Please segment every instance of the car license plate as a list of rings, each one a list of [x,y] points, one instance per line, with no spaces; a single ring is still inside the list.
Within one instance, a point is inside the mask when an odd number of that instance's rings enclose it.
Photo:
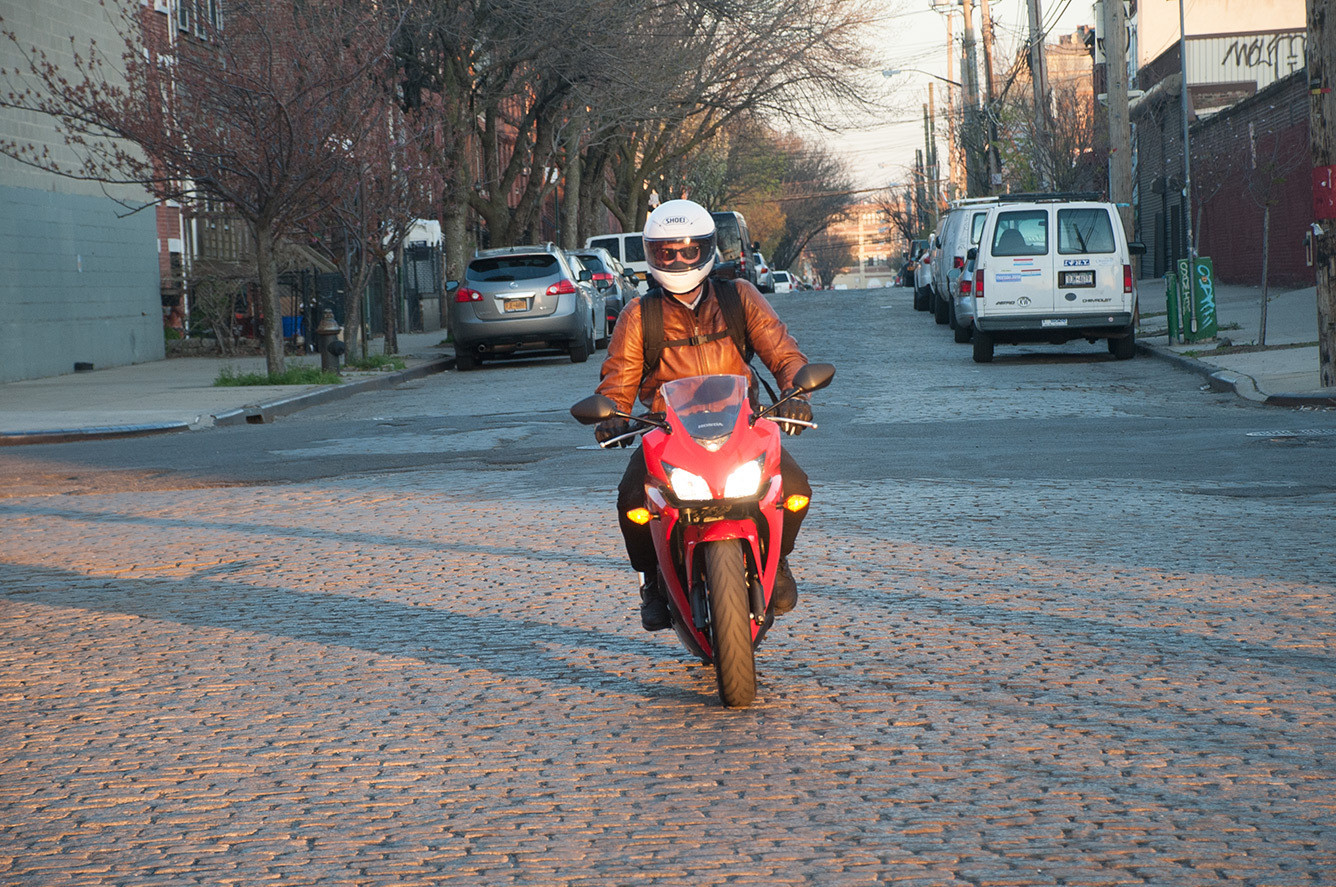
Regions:
[[[523,298],[513,298],[504,300],[504,310],[506,313],[523,311],[527,310],[528,304],[528,300]]]
[[[1061,272],[1061,278],[1060,285],[1064,287],[1093,287],[1095,283],[1093,270],[1084,270],[1082,271],[1069,271]]]
[[[1041,327],[1064,327],[1068,325],[1068,318],[1046,318],[1041,320]]]

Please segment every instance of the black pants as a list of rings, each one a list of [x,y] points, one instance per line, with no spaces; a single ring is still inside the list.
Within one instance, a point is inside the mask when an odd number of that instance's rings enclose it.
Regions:
[[[618,519],[632,567],[639,572],[653,575],[657,566],[657,558],[649,526],[637,524],[626,517],[626,511],[647,506],[644,490],[647,475],[647,469],[642,448],[638,448],[631,458],[618,488]],[[812,492],[807,475],[786,450],[781,450],[780,464],[783,496],[799,494],[810,498]],[[807,506],[796,512],[784,508],[780,555],[786,556],[792,551],[802,522],[807,512]]]

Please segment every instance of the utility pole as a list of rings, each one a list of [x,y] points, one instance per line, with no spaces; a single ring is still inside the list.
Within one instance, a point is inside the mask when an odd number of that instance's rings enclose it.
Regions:
[[[1128,36],[1124,0],[1105,0],[1103,7],[1102,35],[1106,65],[1105,82],[1106,86],[1109,157],[1109,198],[1117,206],[1127,240],[1132,241],[1132,209],[1130,205],[1132,193],[1131,141],[1127,71]]]
[[[1034,141],[1035,159],[1042,189],[1049,190],[1052,182],[1047,151],[1049,143],[1048,132],[1048,88],[1044,47],[1045,37],[1042,28],[1042,18],[1040,0],[1028,0],[1029,24],[1029,54],[1032,77],[1035,137]]]
[[[1313,170],[1314,201],[1313,254],[1316,276],[1320,384],[1325,388],[1336,388],[1336,91],[1336,4],[1336,0],[1307,0],[1307,58],[1310,93],[1310,136]]]
[[[986,174],[982,167],[979,149],[983,140],[979,118],[979,93],[977,77],[978,68],[973,23],[973,0],[962,0],[963,27],[962,38],[962,80],[965,91],[964,125],[962,139],[965,156],[967,183],[967,196],[973,197],[988,194],[985,180]]]
[[[993,39],[989,0],[981,0],[981,30],[984,58],[985,100],[985,113],[988,136],[987,161],[989,184],[988,194],[992,193],[993,189],[1001,185],[1000,155],[997,146],[996,109],[994,103],[996,99],[993,62]]]
[[[933,207],[934,220],[939,210],[940,179],[938,153],[936,144],[935,125],[935,112],[934,83],[928,82],[928,101],[924,106],[925,159],[928,173],[928,197]]]
[[[962,174],[958,147],[956,109],[956,92],[948,85],[947,115],[948,123],[948,164],[949,168],[948,199],[953,200],[959,195],[960,183],[965,180]],[[953,17],[949,7],[946,16],[947,46],[947,80],[955,80],[954,67],[955,56],[953,30]]]

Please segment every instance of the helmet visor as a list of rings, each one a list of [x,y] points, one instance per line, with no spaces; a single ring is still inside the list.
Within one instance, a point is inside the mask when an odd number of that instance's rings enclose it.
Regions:
[[[672,272],[693,270],[701,267],[714,258],[714,234],[700,237],[682,238],[668,240],[649,240],[645,242],[647,264],[659,270]]]

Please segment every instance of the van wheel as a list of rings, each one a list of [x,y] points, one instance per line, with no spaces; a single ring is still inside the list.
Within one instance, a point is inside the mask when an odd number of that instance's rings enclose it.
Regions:
[[[913,299],[913,306],[915,311],[927,311],[929,306],[927,293],[923,288],[915,287]]]
[[[940,297],[934,296],[934,318],[936,323],[940,325],[946,325],[949,321],[949,303]]]
[[[967,325],[957,322],[954,328],[954,342],[958,344],[966,344],[971,342],[973,329],[972,325]]]
[[[958,323],[954,303],[954,298],[947,300],[948,316],[948,325],[950,329],[954,331],[958,329]]]
[[[985,363],[992,362],[994,355],[994,343],[992,337],[976,328],[973,332],[973,361],[979,363]]]
[[[1136,351],[1135,344],[1135,334],[1130,331],[1127,335],[1120,338],[1108,340],[1109,350],[1117,360],[1128,360],[1135,356]]]

